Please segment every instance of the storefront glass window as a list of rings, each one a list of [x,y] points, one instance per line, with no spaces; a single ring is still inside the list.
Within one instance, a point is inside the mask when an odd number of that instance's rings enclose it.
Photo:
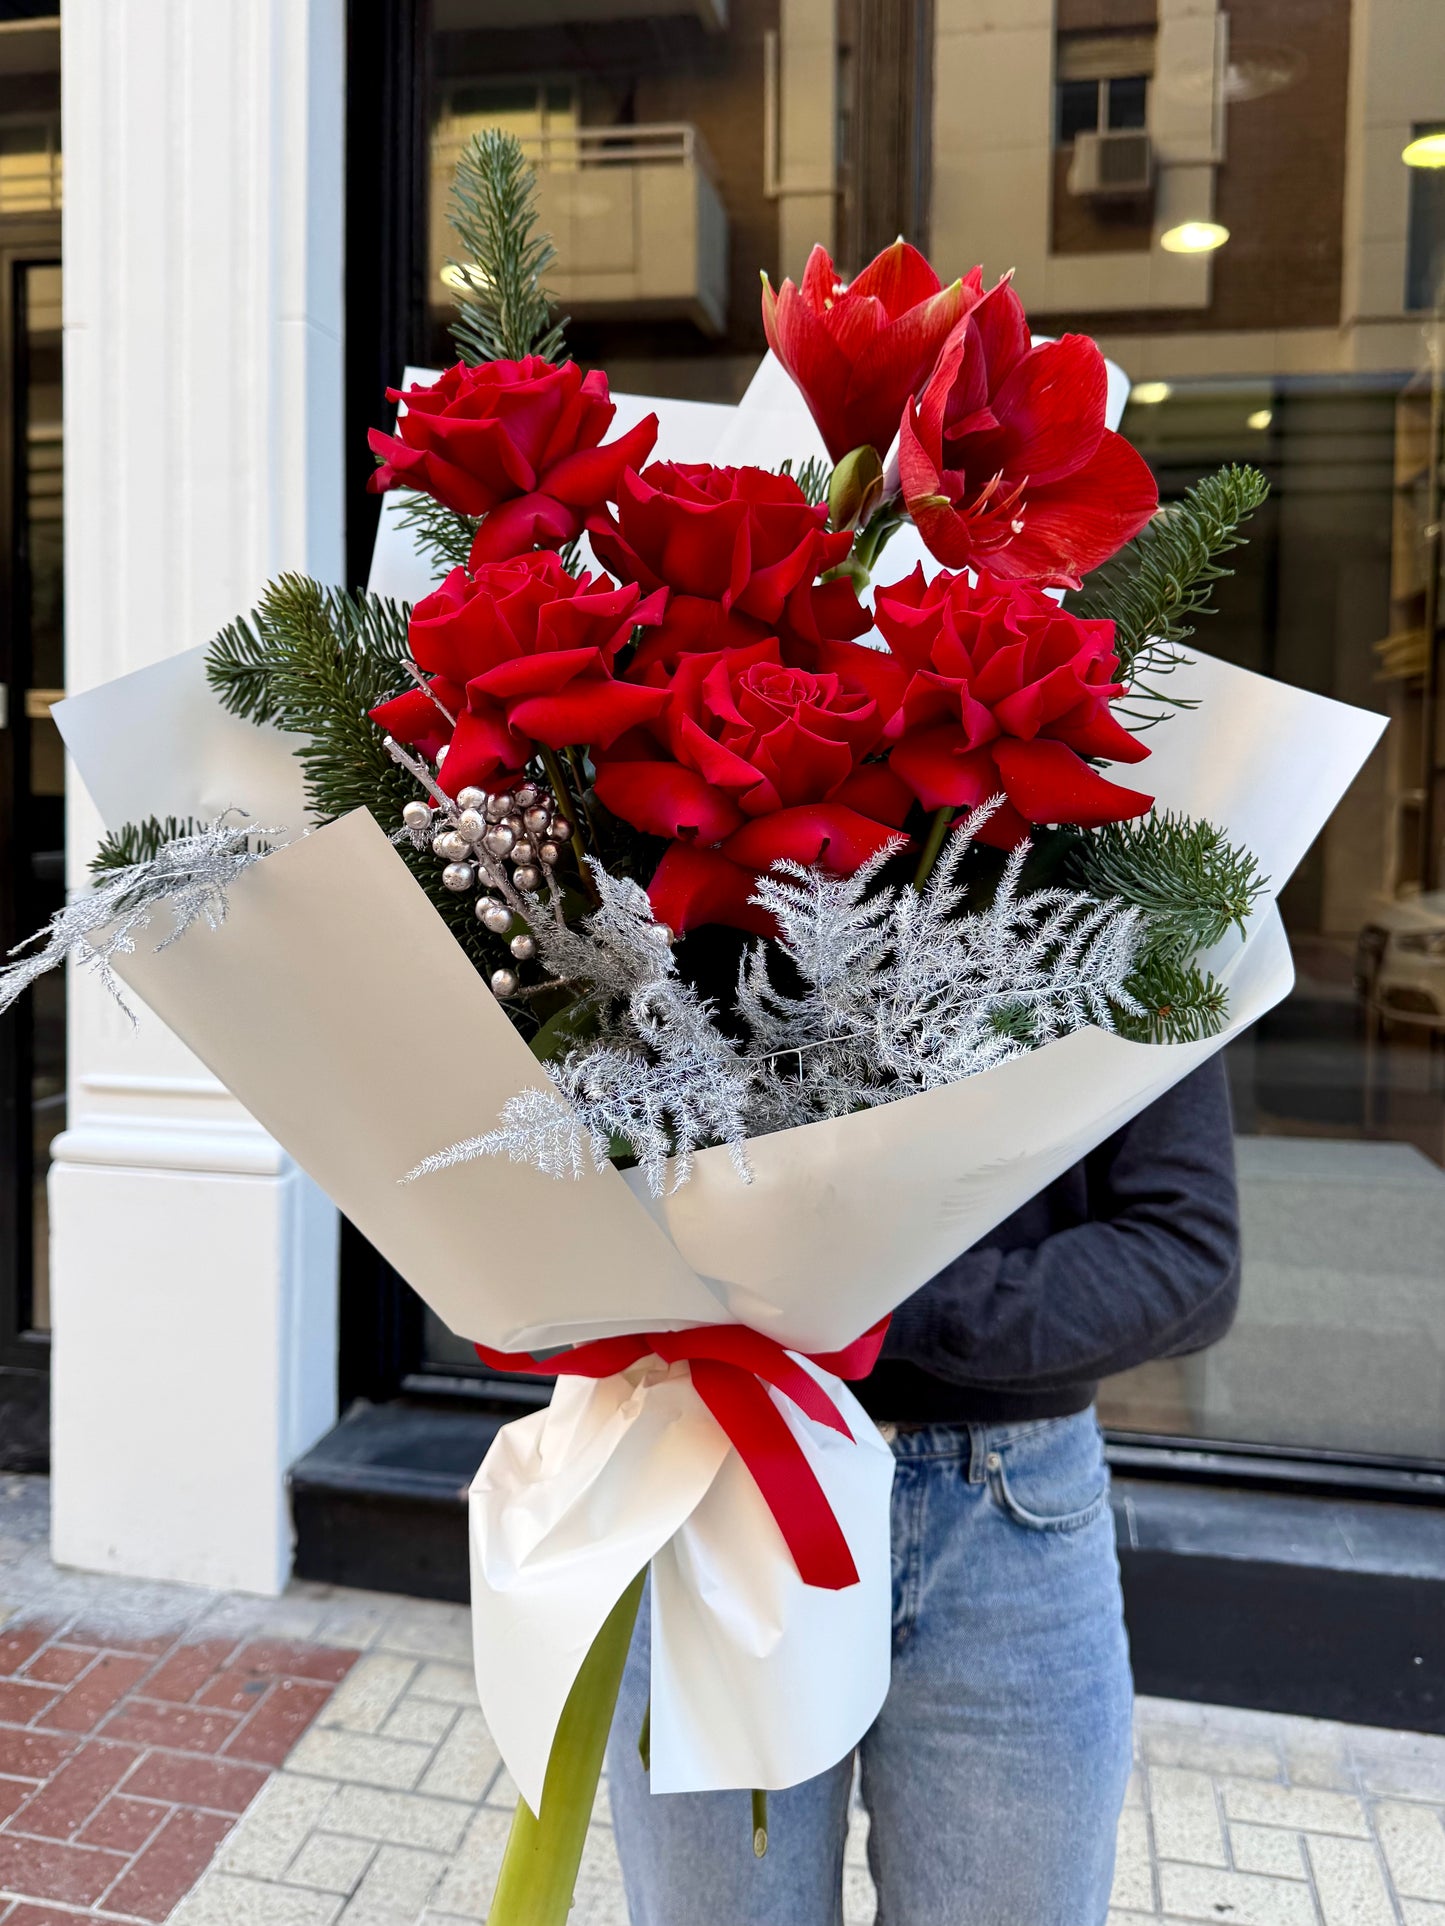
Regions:
[[[1445,1462],[1445,807],[1441,643],[1442,274],[1445,263],[1445,15],[1393,0],[1258,0],[1248,8],[1170,7],[1157,0],[1061,0],[1043,10],[944,0],[872,8],[856,0],[552,0],[435,0],[427,354],[446,355],[446,189],[457,144],[482,123],[514,128],[538,163],[540,204],[559,251],[553,284],[578,358],[605,366],[619,389],[735,400],[763,353],[756,275],[798,274],[817,240],[850,272],[901,231],[949,278],[981,261],[990,280],[1010,268],[1039,333],[1089,332],[1134,383],[1125,429],[1153,465],[1166,501],[1222,461],[1259,464],[1274,491],[1198,645],[1267,674],[1390,714],[1391,728],[1283,900],[1299,970],[1293,996],[1231,1054],[1247,1246],[1244,1307],[1234,1336],[1206,1357],[1151,1367],[1106,1387],[1104,1418],[1123,1432],[1224,1443]],[[464,1368],[437,1340],[436,1368]]]

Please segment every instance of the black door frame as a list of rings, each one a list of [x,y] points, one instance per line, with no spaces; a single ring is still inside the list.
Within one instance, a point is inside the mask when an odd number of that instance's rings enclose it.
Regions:
[[[7,711],[0,732],[0,844],[5,882],[0,891],[0,947],[6,952],[35,926],[36,905],[30,865],[29,744],[24,698],[30,679],[27,559],[19,519],[25,457],[24,340],[19,324],[19,277],[26,266],[61,264],[61,232],[59,215],[7,218],[0,226],[0,679]],[[33,1255],[31,1031],[24,1003],[0,1019],[0,1468],[27,1471],[46,1469],[49,1455],[49,1333],[32,1329]]]

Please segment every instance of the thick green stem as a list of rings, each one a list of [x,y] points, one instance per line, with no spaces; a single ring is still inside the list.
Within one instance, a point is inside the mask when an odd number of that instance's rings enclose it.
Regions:
[[[754,1789],[751,1796],[752,1802],[753,1848],[756,1857],[760,1859],[766,1855],[769,1839],[768,1808],[768,1798],[766,1790]]]
[[[935,812],[931,828],[923,849],[913,880],[915,890],[922,891],[937,861],[956,813],[952,807],[943,806]]]
[[[615,1605],[589,1651],[568,1696],[552,1746],[544,1781],[540,1818],[519,1798],[487,1920],[487,1926],[566,1926],[645,1576],[640,1573]]]
[[[585,860],[585,847],[580,828],[580,814],[578,806],[570,794],[562,768],[553,749],[539,746],[538,752],[558,806],[572,822],[573,832],[570,842],[583,888],[594,903],[598,901],[596,888]]]

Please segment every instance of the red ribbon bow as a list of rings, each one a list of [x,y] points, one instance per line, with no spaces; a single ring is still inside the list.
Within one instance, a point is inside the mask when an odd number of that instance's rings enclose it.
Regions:
[[[793,1354],[775,1340],[743,1325],[714,1325],[676,1332],[633,1334],[591,1341],[547,1358],[475,1347],[479,1357],[491,1368],[533,1375],[603,1378],[620,1373],[651,1354],[669,1364],[687,1361],[695,1390],[743,1460],[780,1529],[804,1583],[824,1589],[843,1589],[858,1582],[858,1572],[841,1527],[798,1441],[767,1391],[770,1385],[811,1418],[850,1439],[853,1434],[829,1395]],[[836,1377],[855,1380],[868,1375],[877,1360],[889,1320],[886,1316],[845,1349],[830,1354],[799,1354]]]

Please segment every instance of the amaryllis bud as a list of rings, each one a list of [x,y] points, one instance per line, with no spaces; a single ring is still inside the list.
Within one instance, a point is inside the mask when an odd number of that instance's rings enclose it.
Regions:
[[[828,489],[829,524],[834,531],[851,530],[866,523],[881,499],[884,486],[884,466],[877,450],[869,443],[851,450],[834,468]]]

